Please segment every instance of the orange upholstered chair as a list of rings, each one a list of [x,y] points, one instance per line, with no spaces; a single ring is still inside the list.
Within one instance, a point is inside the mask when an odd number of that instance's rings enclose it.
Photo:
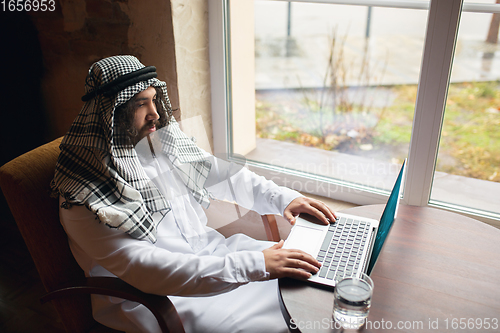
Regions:
[[[67,332],[73,333],[86,332],[115,332],[95,322],[91,312],[90,294],[99,294],[113,296],[142,303],[152,311],[164,332],[184,332],[180,319],[173,305],[167,297],[144,293],[117,278],[86,278],[83,272],[74,259],[69,247],[67,237],[59,221],[58,199],[50,196],[50,182],[53,177],[61,139],[57,139],[16,158],[0,168],[0,186],[32,257],[42,281],[48,293],[41,301],[52,301]]]

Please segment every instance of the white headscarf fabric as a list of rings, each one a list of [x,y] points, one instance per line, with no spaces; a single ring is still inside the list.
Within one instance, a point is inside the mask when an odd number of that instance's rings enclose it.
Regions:
[[[138,93],[151,86],[161,88],[168,104],[165,110],[171,110],[165,82],[152,77],[144,81],[138,82],[110,96],[99,94],[87,101],[65,136],[60,146],[61,151],[56,166],[55,176],[51,185],[53,191],[65,198],[62,208],[70,208],[72,204],[85,205],[96,215],[100,221],[111,227],[119,229],[138,239],[146,238],[156,243],[156,226],[151,214],[158,212],[165,214],[170,211],[169,204],[144,172],[133,146],[127,139],[126,135],[113,127],[115,109],[129,100]],[[209,195],[204,185],[212,164],[205,159],[203,153],[179,128],[172,116],[169,125],[159,133],[164,152],[173,156],[180,161],[178,170],[188,176],[183,178],[186,185],[197,201],[205,207],[209,205]],[[86,83],[86,94],[120,77],[146,67],[134,56],[115,56],[98,61],[90,68]]]

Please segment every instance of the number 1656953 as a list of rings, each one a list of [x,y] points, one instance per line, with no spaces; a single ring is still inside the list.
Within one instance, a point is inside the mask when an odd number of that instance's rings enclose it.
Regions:
[[[28,12],[35,11],[55,11],[56,7],[55,6],[55,0],[2,0],[0,2],[0,6],[5,13],[5,11],[14,12],[20,12],[24,11]]]

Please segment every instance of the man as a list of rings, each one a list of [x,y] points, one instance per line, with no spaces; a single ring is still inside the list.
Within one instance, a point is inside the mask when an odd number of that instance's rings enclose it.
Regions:
[[[215,158],[200,149],[182,133],[173,117],[165,83],[156,79],[155,67],[145,67],[133,56],[116,56],[101,60],[90,67],[86,83],[85,105],[63,140],[52,187],[61,197],[60,219],[67,233],[72,251],[77,261],[88,276],[117,276],[145,292],[169,296],[179,314],[187,332],[286,332],[287,328],[279,308],[276,277],[306,278],[318,271],[319,263],[303,251],[282,249],[283,241],[276,244],[254,240],[241,234],[226,238],[208,226],[202,207],[208,207],[210,197],[232,200],[261,214],[282,214],[293,224],[296,215],[303,212],[315,215],[325,224],[336,216],[325,204],[276,185],[245,169]],[[94,318],[107,326],[128,332],[159,332],[157,323],[147,309],[135,303],[102,296],[92,296]]]

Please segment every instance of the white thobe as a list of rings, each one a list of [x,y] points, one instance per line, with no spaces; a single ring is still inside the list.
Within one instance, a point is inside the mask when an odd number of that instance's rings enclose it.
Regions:
[[[207,226],[207,218],[202,208],[186,190],[166,156],[153,157],[149,155],[139,157],[147,175],[157,186],[170,203],[172,211],[163,216],[158,212],[152,217],[159,221],[156,244],[146,240],[137,240],[119,230],[110,228],[99,222],[94,214],[83,206],[74,206],[70,209],[60,209],[61,222],[68,235],[70,247],[75,258],[87,276],[117,276],[144,292],[169,296],[181,318],[186,332],[288,332],[287,327],[280,310],[278,295],[277,280],[269,280],[262,251],[274,243],[255,240],[240,233],[227,238]],[[234,201],[243,207],[254,210],[261,214],[280,214],[292,200],[301,195],[297,192],[278,186],[240,166],[210,157],[213,165],[207,180],[208,190],[217,199]],[[125,332],[159,332],[158,324],[149,310],[140,304],[115,298],[93,295],[92,299],[93,313],[95,319],[105,325]]]

